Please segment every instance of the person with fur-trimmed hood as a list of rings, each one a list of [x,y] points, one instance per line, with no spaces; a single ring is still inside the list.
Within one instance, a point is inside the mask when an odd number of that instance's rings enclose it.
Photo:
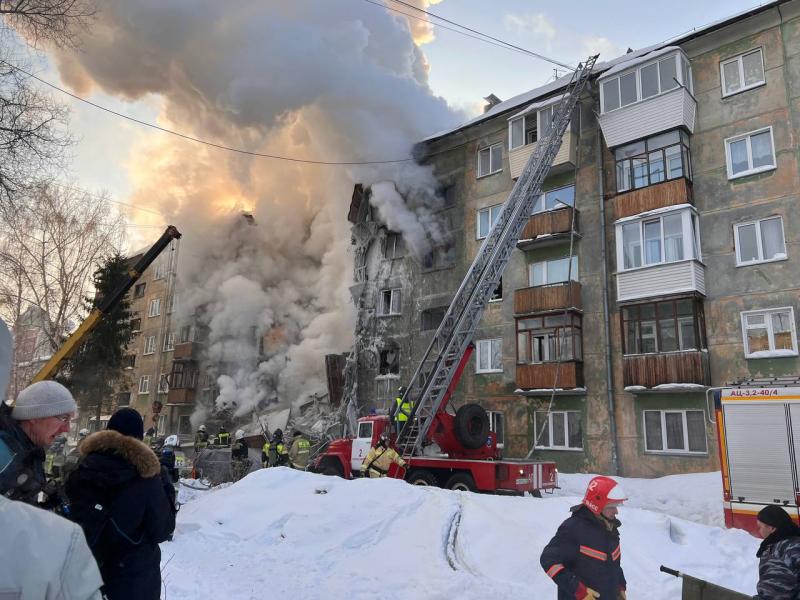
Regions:
[[[757,600],[795,600],[800,597],[800,528],[793,521],[784,508],[776,505],[768,505],[758,513],[756,525],[763,540],[757,552],[759,559],[759,580],[757,584]]]
[[[143,421],[138,412],[130,408],[122,408],[112,415],[106,430],[89,435],[81,445],[82,461],[67,482],[66,492],[70,500],[71,518],[82,526],[91,549],[99,565],[104,582],[104,590],[110,600],[158,600],[161,591],[160,552],[158,544],[170,538],[175,526],[175,491],[169,476],[152,450],[143,443]]]

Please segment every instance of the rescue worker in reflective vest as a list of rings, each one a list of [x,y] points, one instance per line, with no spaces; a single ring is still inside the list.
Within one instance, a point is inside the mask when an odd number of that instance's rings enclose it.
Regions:
[[[225,447],[230,445],[230,435],[224,426],[220,426],[217,436],[217,445]]]
[[[308,463],[310,452],[310,443],[299,430],[295,430],[293,434],[293,441],[289,453],[290,466],[295,469],[302,470],[306,470]]]
[[[269,449],[268,458],[270,467],[277,466],[286,466],[289,462],[289,454],[288,449],[284,443],[283,438],[283,433],[281,429],[276,429],[273,435],[272,441],[269,445]]]
[[[570,508],[572,515],[560,525],[555,535],[543,550],[540,560],[541,566],[558,587],[558,600],[626,600],[626,582],[621,565],[620,537],[618,529],[621,524],[616,518],[618,506],[627,499],[623,490],[612,478],[598,475],[590,481],[582,504]]]
[[[389,440],[386,433],[382,433],[376,446],[370,449],[363,462],[360,468],[362,475],[367,475],[371,478],[378,478],[386,476],[392,463],[396,463],[401,467],[405,467],[406,463],[393,448],[389,447]]]
[[[414,406],[413,402],[409,399],[403,401],[403,397],[406,392],[406,388],[402,386],[398,390],[398,394],[395,400],[394,415],[395,424],[397,433],[399,433],[410,417]]]
[[[195,436],[194,447],[195,453],[198,453],[199,451],[208,447],[208,434],[205,425],[200,425],[197,432]]]

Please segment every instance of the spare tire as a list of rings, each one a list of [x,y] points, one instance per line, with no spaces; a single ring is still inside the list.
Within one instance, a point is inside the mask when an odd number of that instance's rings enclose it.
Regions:
[[[481,447],[486,444],[489,434],[489,419],[488,415],[482,406],[473,403],[464,405],[457,410],[455,417],[455,432],[457,437],[464,447],[468,449],[476,449]]]

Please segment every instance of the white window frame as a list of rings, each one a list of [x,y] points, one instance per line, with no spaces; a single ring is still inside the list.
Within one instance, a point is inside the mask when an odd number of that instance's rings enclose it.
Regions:
[[[477,340],[475,344],[475,374],[498,373],[503,373],[503,364],[502,359],[503,355],[502,350],[502,338],[493,338],[487,339]],[[493,354],[492,347],[495,344],[499,345],[500,351],[500,365],[493,367],[491,364]],[[484,368],[481,364],[481,347],[486,345],[488,344],[488,349],[489,365]]]
[[[497,423],[500,422],[503,436],[503,439],[497,439],[496,442],[497,448],[503,449],[505,446],[504,440],[505,436],[505,422],[504,413],[500,411],[486,411],[489,418],[489,428],[490,432],[497,433]]]
[[[700,456],[707,456],[709,443],[707,431],[704,437],[706,451],[693,451],[689,450],[688,430],[688,424],[686,414],[689,412],[700,412],[703,416],[703,423],[706,424],[706,417],[705,410],[701,409],[648,409],[642,411],[642,417],[644,448],[645,454],[689,455]],[[667,449],[667,440],[666,413],[680,413],[682,416],[683,438],[683,449]],[[647,435],[646,414],[650,412],[655,412],[660,413],[662,450],[656,450],[648,449],[647,444]]]
[[[163,279],[166,275],[167,267],[166,263],[164,259],[159,259],[161,260],[157,260],[154,266],[154,274],[153,279],[156,280]]]
[[[380,294],[378,312],[378,316],[396,316],[402,314],[402,288],[391,288],[380,290]],[[389,294],[389,312],[384,312],[384,306],[383,297],[388,292]],[[396,312],[392,309],[395,305],[395,296],[398,296],[397,304],[398,308]]]
[[[569,259],[569,257],[560,257],[552,259],[530,263],[528,269],[528,282],[530,287],[543,287],[551,285],[557,285],[569,282],[567,281],[557,281],[551,282],[549,275],[549,265],[555,262]],[[573,254],[571,259],[574,263],[573,267],[569,273],[571,281],[579,281],[579,259],[577,255]],[[538,286],[534,284],[534,267],[539,264],[544,265],[543,272],[544,282]]]
[[[477,163],[476,166],[476,174],[478,179],[502,172],[502,164],[503,160],[502,155],[503,142],[498,142],[485,147],[478,150],[476,156]],[[487,173],[481,173],[481,152],[489,152],[489,167],[490,171]],[[500,162],[499,166],[493,164],[493,158],[494,154],[492,149],[499,146],[500,148]]]
[[[761,352],[771,353],[776,352],[781,352],[780,356],[798,356],[798,349],[796,329],[796,325],[793,306],[757,310],[743,311],[740,313],[743,347],[745,358],[749,359],[770,358],[775,358],[778,356],[769,354],[763,355],[757,353]],[[792,350],[776,350],[771,315],[779,312],[788,312],[790,317],[792,344]],[[747,340],[747,331],[751,329],[765,329],[767,330],[768,338],[770,347],[768,351],[763,351],[749,352]],[[746,317],[751,315],[762,314],[765,316],[765,325],[761,326],[748,325]]]
[[[161,297],[151,298],[148,307],[148,317],[150,318],[160,316],[161,312]]]
[[[164,394],[168,393],[169,389],[169,385],[167,377],[168,377],[169,373],[160,373],[157,392],[160,394]]]
[[[149,387],[150,375],[142,375],[139,379],[138,394],[140,395],[149,394]]]
[[[532,211],[532,215],[544,213],[558,210],[562,208],[574,208],[576,189],[576,185],[574,181],[573,183],[544,191],[539,194],[536,199]],[[546,208],[547,202],[546,198],[548,194],[551,194],[569,188],[573,188],[573,204],[571,205],[561,202],[553,208]],[[537,205],[541,199],[542,204],[542,208],[537,210]]]
[[[390,232],[386,235],[383,255],[385,259],[390,260],[399,259],[405,257],[405,244],[401,234],[392,232]]]
[[[699,219],[692,208],[683,208],[673,211],[665,211],[650,215],[645,214],[633,219],[627,218],[616,222],[617,272],[624,272],[655,267],[666,264],[671,264],[693,260],[701,261],[702,257],[699,253],[700,246],[699,233]],[[683,242],[683,258],[675,261],[666,262],[666,249],[663,222],[664,217],[681,214],[681,227]],[[661,261],[653,263],[646,263],[646,251],[644,233],[644,223],[656,220],[657,218],[660,222]],[[623,226],[634,224],[639,226],[639,242],[640,266],[625,267],[625,249],[623,235]]]
[[[156,353],[157,339],[157,335],[152,335],[145,338],[145,343],[144,348],[143,355],[148,355]]]
[[[171,331],[167,333],[164,339],[164,343],[163,350],[164,352],[173,351],[175,343],[176,337],[176,332]]]
[[[727,176],[729,180],[735,179],[773,170],[777,169],[777,164],[774,137],[772,125],[724,139],[726,162]],[[766,165],[755,168],[752,167],[752,151],[750,138],[769,130],[772,149],[772,165]],[[732,170],[731,145],[734,143],[743,139],[747,140],[746,148],[747,148],[748,165],[751,166],[747,170],[734,174]]]
[[[502,203],[478,209],[476,212],[476,239],[483,239],[487,237],[502,210],[503,205]],[[489,230],[482,234],[481,231],[481,213],[488,213],[489,217]]]
[[[760,87],[766,84],[766,68],[765,68],[763,51],[762,47],[758,47],[720,62],[719,66],[721,82],[722,98],[726,98],[754,88]],[[763,80],[748,85],[743,84],[745,80],[743,62],[744,57],[759,52],[761,61]],[[738,63],[738,71],[742,87],[734,91],[730,92],[726,92],[726,84],[724,71],[724,67],[729,64],[734,62]]]
[[[173,293],[169,295],[167,313],[170,314],[174,312],[178,303],[178,294],[173,291]]]
[[[608,114],[658,97],[684,87],[693,94],[691,63],[682,52],[677,51],[672,53],[667,53],[614,76],[600,81],[602,114]],[[643,99],[641,85],[641,70],[665,60],[671,56],[675,62],[677,86],[666,90],[661,90],[660,66],[657,66],[659,90],[657,94]],[[629,75],[635,72],[637,99],[631,103],[622,105],[620,82],[621,78]],[[605,84],[616,81],[620,106],[606,111],[605,91]],[[684,81],[683,60],[689,65],[689,81]]]
[[[548,439],[549,445],[543,445],[539,444],[539,433],[543,425],[539,421],[539,416],[540,412],[534,412],[534,428],[535,448],[545,450],[576,451],[583,451],[583,427],[581,411],[577,410],[565,410],[561,411],[548,411],[547,416]],[[577,447],[569,446],[569,421],[568,417],[569,413],[578,414],[581,425],[581,446]],[[553,415],[557,415],[564,420],[565,444],[564,446],[553,444]]]
[[[736,266],[747,266],[757,264],[788,260],[788,256],[783,219],[781,215],[773,215],[760,219],[734,224],[734,230]],[[765,260],[763,251],[761,223],[775,218],[779,219],[781,227],[781,234],[784,250],[784,255],[766,259]],[[759,258],[754,260],[746,261],[742,260],[740,254],[741,247],[739,230],[743,227],[749,226],[754,224],[756,233],[756,241]]]

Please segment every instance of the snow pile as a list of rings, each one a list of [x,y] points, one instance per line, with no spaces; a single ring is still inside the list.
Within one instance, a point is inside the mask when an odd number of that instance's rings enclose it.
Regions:
[[[293,471],[282,467],[257,471],[230,487],[203,492],[181,509],[174,541],[162,544],[164,582],[169,600],[208,597],[212,589],[221,589],[229,600],[288,596],[305,599],[430,598],[552,598],[557,592],[539,565],[540,552],[578,498],[561,496],[541,499],[482,495],[411,486],[396,480],[346,480]],[[756,539],[741,531],[717,528],[634,507],[622,507],[622,559],[631,598],[672,599],[680,596],[680,581],[657,571],[661,563],[746,593],[754,593],[757,576]],[[704,504],[710,487],[696,475],[655,480],[652,494],[644,480],[622,480],[634,503],[650,501],[689,514],[703,515],[704,509],[687,506]],[[563,483],[577,491],[582,476],[566,476]],[[699,481],[697,497],[683,491]]]

